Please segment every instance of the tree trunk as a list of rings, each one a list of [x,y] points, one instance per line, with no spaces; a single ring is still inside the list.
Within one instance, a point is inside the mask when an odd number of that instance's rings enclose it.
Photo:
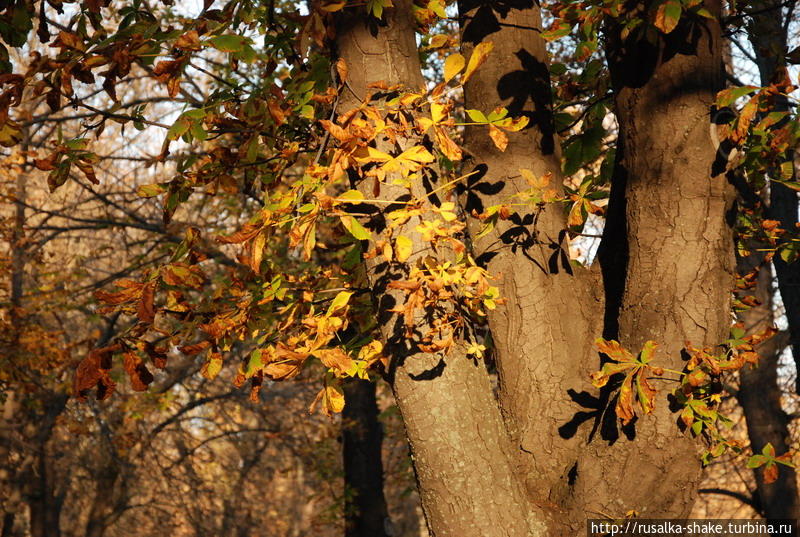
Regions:
[[[615,225],[615,231],[625,230],[626,237],[605,236],[604,240],[626,240],[628,253],[626,281],[619,299],[618,338],[624,347],[637,353],[648,339],[661,344],[657,364],[674,369],[683,369],[682,352],[686,341],[697,347],[713,347],[726,339],[729,329],[729,296],[733,285],[731,233],[725,218],[733,196],[724,176],[712,171],[716,151],[709,133],[711,108],[723,81],[719,23],[685,14],[675,30],[650,42],[642,27],[621,40],[618,28],[609,28],[607,53],[614,87],[620,142],[625,149],[620,162],[625,180],[625,226]],[[582,510],[619,515],[632,508],[645,517],[686,517],[694,503],[700,471],[694,440],[679,431],[667,400],[671,385],[662,382],[654,416],[642,417],[621,432],[625,435],[610,446],[597,445],[582,454],[576,486],[582,495]],[[708,1],[705,7],[718,18],[720,14],[720,2]],[[601,470],[579,472],[590,465]],[[641,8],[644,14],[650,3],[643,3]]]
[[[367,380],[353,379],[345,382],[344,389],[346,404],[342,415],[343,449],[345,484],[345,537],[390,537],[389,529],[389,519],[383,487],[384,482],[382,458],[382,443],[383,435],[376,398],[376,384]]]
[[[783,12],[783,3],[776,0],[763,0],[748,3],[748,9],[757,13],[749,18],[748,36],[753,47],[762,86],[767,86],[774,82],[774,78],[782,73],[786,66],[785,57],[787,50],[787,32],[788,28]],[[788,263],[777,255],[773,261],[790,332],[792,352],[797,369],[800,370],[800,262]],[[780,227],[791,233],[797,229],[798,219],[798,207],[797,192],[782,184],[770,182],[770,202],[767,214],[768,218],[777,220],[781,223]],[[789,98],[777,95],[773,111],[789,111]],[[794,151],[790,149],[785,156],[785,160],[790,161],[794,160]],[[797,375],[796,390],[800,394],[800,375]]]
[[[90,509],[85,532],[85,537],[103,537],[111,525],[123,513],[126,503],[124,499],[120,498],[120,488],[126,488],[126,478],[120,473],[125,471],[114,459],[115,455],[105,453],[101,456],[108,457],[95,476],[94,497]],[[113,449],[113,445],[106,448]]]
[[[2,531],[0,534],[1,537],[13,537],[13,532],[15,517],[15,513],[11,512],[5,512],[3,516],[3,522]]]
[[[517,456],[517,463],[531,500],[560,503],[567,496],[582,437],[577,432],[575,397],[587,388],[593,365],[587,358],[592,355],[592,342],[601,330],[601,297],[591,291],[593,277],[583,268],[571,266],[566,248],[566,218],[561,206],[547,203],[543,208],[520,209],[510,221],[500,221],[492,231],[475,242],[476,260],[485,264],[508,303],[489,313],[489,324],[496,349],[501,405]],[[461,1],[462,51],[468,58],[476,44],[492,42],[493,48],[485,64],[472,76],[464,87],[466,108],[489,113],[497,107],[506,107],[512,117],[527,116],[530,124],[520,132],[510,134],[506,151],[500,151],[490,138],[485,124],[465,128],[465,147],[469,155],[463,173],[472,173],[462,194],[462,203],[467,213],[481,213],[489,206],[515,202],[512,196],[530,188],[519,169],[531,170],[538,178],[551,173],[550,186],[560,192],[563,183],[558,142],[553,123],[549,66],[544,40],[540,37],[541,19],[538,6],[531,1],[508,7],[489,1]]]
[[[789,419],[781,405],[781,389],[778,383],[778,361],[783,348],[780,338],[773,338],[757,349],[761,357],[758,367],[743,369],[740,373],[740,388],[738,399],[744,411],[752,450],[757,454],[769,442],[779,455],[789,450]],[[773,79],[785,66],[784,56],[787,50],[785,20],[780,2],[755,2],[748,8],[758,13],[751,17],[749,35],[754,51],[762,85],[769,85]],[[781,467],[777,481],[765,484],[762,471],[755,469],[758,502],[762,515],[769,520],[800,519],[800,502],[794,468]],[[789,326],[789,339],[796,364],[800,362],[800,265],[796,262],[789,264],[776,255],[773,260]],[[743,313],[740,318],[749,332],[759,332],[773,324],[772,278],[768,265],[763,265],[763,255],[754,253],[749,258],[738,260],[738,271],[741,275],[759,267],[756,296],[762,304]],[[794,230],[798,221],[796,192],[779,183],[770,183],[770,203],[766,216],[781,222],[782,229]],[[774,106],[777,111],[788,111],[788,101],[779,96]],[[791,150],[785,159],[793,159],[795,153]]]
[[[744,411],[752,452],[758,454],[767,443],[771,443],[778,454],[786,453],[790,449],[789,420],[781,405],[781,390],[778,384],[777,368],[780,355],[784,347],[783,338],[775,336],[757,348],[761,358],[757,367],[746,367],[740,371],[740,386],[737,398]],[[777,480],[769,484],[764,482],[763,471],[759,469],[754,470],[757,492],[757,503],[763,516],[769,520],[800,519],[800,510],[795,470],[781,465]],[[761,301],[760,305],[742,313],[739,317],[748,333],[758,333],[773,325],[773,310],[770,268],[768,264],[760,267],[756,297]],[[748,265],[747,260],[739,260],[739,267],[743,274],[754,267]]]
[[[31,537],[59,537],[61,534],[59,521],[62,501],[54,492],[53,474],[51,466],[51,461],[46,450],[46,443],[41,443],[41,452],[36,455],[36,462],[28,494],[28,505],[30,513],[30,527]]]
[[[389,310],[405,301],[403,295],[386,287],[394,279],[404,279],[410,266],[424,256],[435,253],[414,229],[420,219],[413,218],[399,230],[412,240],[413,253],[404,266],[396,268],[380,266],[374,258],[365,265],[374,296],[379,298],[378,313],[386,352],[391,361],[389,377],[409,438],[424,511],[431,533],[437,537],[519,537],[544,534],[544,523],[538,510],[526,508],[521,484],[512,467],[511,449],[484,365],[467,358],[463,342],[457,341],[447,356],[421,351],[415,338],[406,338],[402,317]],[[369,18],[361,6],[348,9],[338,16],[336,43],[339,55],[347,63],[349,76],[340,105],[342,111],[352,110],[361,103],[370,82],[385,81],[388,85],[400,84],[412,90],[424,87],[415,39],[412,5],[409,0],[400,0],[384,11],[381,23]],[[393,201],[409,194],[408,189],[382,184],[379,196],[381,200]],[[387,140],[380,139],[378,149],[396,154],[397,148]],[[425,200],[427,196],[422,184],[414,184],[411,191],[415,197]],[[357,187],[372,197],[372,181],[363,181]],[[398,140],[401,149],[410,147],[420,140]],[[414,328],[425,333],[426,318],[420,318]]]

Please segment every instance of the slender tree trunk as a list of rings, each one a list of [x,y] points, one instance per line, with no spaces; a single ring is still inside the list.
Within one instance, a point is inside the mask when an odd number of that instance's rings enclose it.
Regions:
[[[778,454],[787,452],[790,446],[789,419],[781,404],[781,389],[778,383],[778,360],[784,348],[782,338],[776,336],[757,349],[761,357],[758,367],[741,369],[738,398],[745,415],[751,447],[754,453],[759,453],[767,443],[771,443]],[[784,57],[787,48],[785,19],[781,2],[756,2],[748,8],[759,13],[751,17],[749,33],[761,79],[762,85],[768,85],[784,66]],[[755,470],[757,502],[763,515],[769,520],[800,519],[800,499],[798,493],[796,472],[792,468],[782,467],[777,480],[770,484],[764,482],[762,470]],[[747,258],[738,258],[737,271],[742,275],[758,268],[756,293],[761,304],[739,315],[748,332],[757,333],[774,324],[774,306],[772,298],[772,275],[761,254],[755,252]],[[800,363],[800,265],[796,262],[789,265],[777,255],[773,261],[789,325],[789,339],[796,363]],[[780,221],[782,229],[793,230],[797,221],[797,197],[794,191],[778,183],[770,183],[770,203],[766,216]],[[762,202],[744,180],[735,182],[743,188],[742,203],[748,206]],[[781,97],[775,106],[778,111],[788,111],[788,102]],[[789,152],[786,159],[792,159],[795,152]]]
[[[619,300],[618,338],[625,347],[636,353],[648,339],[661,344],[657,363],[675,369],[683,369],[682,351],[686,341],[697,347],[715,346],[727,338],[729,327],[729,297],[733,284],[731,233],[725,218],[733,196],[724,176],[712,171],[716,151],[710,136],[710,115],[716,92],[723,86],[719,22],[684,15],[675,31],[652,42],[636,29],[623,41],[617,28],[609,28],[607,53],[612,76],[621,143],[624,149],[620,166],[624,168],[625,226],[616,225],[603,240],[627,240],[627,276],[621,297],[608,297],[609,301]],[[679,517],[687,515],[694,503],[700,471],[694,440],[679,431],[667,399],[672,386],[661,384],[654,415],[637,419],[611,447],[597,444],[584,452],[579,468],[600,467],[602,471],[578,473],[576,488],[581,492],[581,510],[619,515],[630,508],[647,517]],[[721,11],[719,1],[708,1],[705,7],[718,18]],[[611,237],[611,232],[625,229],[626,237]],[[643,13],[651,4],[640,4]]]
[[[125,478],[119,474],[123,471],[113,460],[109,460],[103,466],[95,477],[95,486],[94,497],[90,509],[85,532],[85,537],[103,537],[114,520],[118,519],[124,507],[124,501],[120,501],[118,487],[124,487]],[[104,456],[109,457],[106,453]]]
[[[28,257],[25,242],[25,227],[26,213],[25,206],[27,195],[27,175],[23,164],[16,169],[15,194],[13,225],[10,236],[10,306],[9,315],[11,330],[7,342],[8,348],[6,353],[13,362],[20,360],[20,342],[25,329],[26,320],[23,311],[25,269]],[[5,511],[3,534],[13,535],[13,526],[25,495],[27,473],[11,466],[3,468],[3,480],[8,488],[6,501],[4,505]],[[22,436],[24,427],[35,413],[25,409],[21,404],[18,392],[12,388],[7,393],[3,411],[3,421],[7,428],[7,434],[14,435],[24,444],[26,439]],[[10,438],[0,443],[0,460],[9,461],[12,451],[15,440]],[[29,455],[38,462],[38,455]],[[8,530],[4,525],[8,521]]]
[[[781,75],[786,66],[785,57],[787,50],[787,32],[788,28],[783,12],[783,2],[776,0],[762,0],[748,3],[748,9],[757,13],[749,18],[748,35],[753,47],[762,86],[767,86],[774,82],[775,77]],[[773,261],[790,331],[792,352],[796,366],[800,371],[800,262],[787,263],[777,255]],[[798,206],[797,193],[783,184],[770,182],[770,202],[767,214],[769,218],[780,221],[782,229],[793,232],[797,229],[798,219]],[[789,111],[789,100],[784,96],[777,96],[774,111]],[[795,151],[789,150],[785,156],[785,160],[793,161]],[[797,378],[796,391],[800,394],[800,374]]]
[[[512,453],[484,366],[466,357],[464,342],[457,342],[446,357],[420,350],[414,338],[406,338],[402,318],[390,310],[404,301],[404,296],[386,287],[392,279],[404,279],[408,267],[422,257],[434,253],[414,229],[420,219],[414,218],[399,231],[412,239],[413,253],[406,266],[398,269],[378,265],[374,259],[367,263],[368,276],[375,297],[379,297],[378,309],[386,353],[390,356],[390,380],[410,441],[423,507],[431,533],[437,537],[512,537],[544,534],[545,529],[541,514],[536,510],[527,508],[521,485],[512,465]],[[366,94],[368,83],[383,81],[390,85],[400,84],[414,91],[423,86],[414,30],[415,24],[410,0],[399,0],[383,13],[383,21],[370,20],[362,8],[347,9],[338,17],[336,43],[340,57],[346,61],[350,75],[339,106],[343,112],[357,107]],[[393,201],[409,194],[407,189],[383,184],[379,195],[382,200]],[[398,149],[386,139],[380,139],[377,148],[393,153]],[[413,184],[414,197],[426,200],[427,196],[422,184]],[[372,181],[363,181],[358,187],[372,197]],[[398,140],[399,149],[408,148],[420,140]],[[425,332],[426,321],[421,317],[415,327]]]
[[[30,525],[31,537],[59,537],[61,534],[59,521],[62,503],[60,498],[54,492],[54,488],[52,467],[46,448],[46,441],[41,444],[40,452],[37,456],[36,466],[28,494],[28,504],[30,512]]]
[[[10,292],[10,311],[11,333],[5,343],[8,347],[3,351],[13,360],[18,355],[20,338],[23,329],[21,313],[22,306],[25,260],[24,236],[26,189],[26,174],[18,173],[16,179],[13,227],[10,236],[9,248],[11,255]],[[19,469],[13,468],[9,463],[11,452],[11,438],[0,440],[0,460],[4,466],[0,475],[7,496],[3,503],[4,512],[2,537],[11,536],[21,495],[17,473]],[[16,420],[20,419],[20,407],[16,391],[10,387],[6,394],[3,407],[2,423],[8,435],[19,434]]]
[[[778,360],[784,347],[784,339],[776,336],[762,344],[757,350],[761,357],[757,367],[746,367],[740,371],[740,384],[738,400],[744,411],[752,451],[758,454],[767,443],[771,443],[779,455],[790,449],[789,420],[781,405],[781,390],[778,384]],[[797,478],[794,469],[782,466],[775,482],[769,484],[764,482],[763,473],[759,468],[754,471],[758,503],[762,515],[769,520],[800,519],[800,503],[798,499]],[[743,322],[748,333],[758,333],[773,325],[773,311],[770,267],[766,264],[760,267],[756,297],[761,301],[760,305],[740,314],[739,319]],[[745,259],[739,259],[739,268],[745,272],[754,267]]]
[[[353,379],[345,382],[344,387],[346,403],[342,416],[343,449],[345,484],[345,537],[390,537],[388,512],[383,488],[384,482],[382,458],[382,443],[383,435],[376,398],[376,384],[367,380]]]
[[[15,513],[10,512],[6,512],[3,516],[3,522],[2,531],[0,534],[0,536],[5,537],[13,537],[13,532],[15,517]]]

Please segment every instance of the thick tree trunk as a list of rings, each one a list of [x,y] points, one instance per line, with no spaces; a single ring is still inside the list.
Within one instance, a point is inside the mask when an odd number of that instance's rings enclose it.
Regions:
[[[447,356],[423,352],[412,338],[406,338],[401,317],[389,310],[404,301],[403,295],[386,288],[392,278],[402,278],[409,265],[433,252],[414,229],[420,220],[414,218],[400,230],[411,239],[414,252],[405,268],[395,269],[379,266],[374,259],[367,263],[368,279],[378,300],[379,322],[382,327],[385,349],[391,360],[390,380],[410,441],[423,507],[431,533],[437,537],[519,537],[544,534],[542,518],[536,510],[527,508],[520,482],[512,467],[511,449],[484,365],[467,358],[463,342],[458,342]],[[362,7],[347,8],[338,18],[336,43],[340,57],[346,61],[350,75],[339,106],[342,112],[360,105],[370,82],[385,81],[388,85],[399,84],[413,90],[423,87],[414,29],[411,1],[401,0],[383,12],[383,21],[370,20]],[[393,201],[409,194],[408,189],[382,184],[380,195],[381,200]],[[399,149],[384,139],[378,141],[378,149],[394,153]],[[413,184],[414,197],[427,198],[422,184]],[[371,180],[357,186],[372,197]],[[419,140],[398,140],[400,148],[407,148]],[[425,318],[420,318],[416,328],[425,331]]]
[[[657,364],[676,369],[683,369],[682,351],[687,340],[697,347],[719,345],[729,332],[729,296],[733,285],[731,233],[724,218],[733,198],[725,177],[711,172],[716,152],[709,133],[711,108],[723,81],[719,22],[684,15],[678,27],[655,43],[648,42],[642,32],[633,31],[624,42],[614,28],[609,31],[607,52],[615,90],[615,100],[624,154],[620,163],[625,173],[625,213],[628,256],[626,281],[620,303],[618,326],[620,343],[637,353],[648,339],[661,344]],[[647,517],[684,517],[692,508],[700,475],[695,442],[677,429],[675,416],[670,412],[667,397],[673,386],[662,382],[654,416],[640,418],[611,446],[597,445],[585,451],[578,469],[592,465],[603,470],[578,473],[576,487],[582,495],[582,510],[620,515],[630,508]],[[721,14],[719,1],[705,3],[714,16]]]
[[[509,301],[489,314],[489,323],[496,348],[501,404],[516,451],[521,474],[525,476],[527,491],[531,500],[560,503],[568,495],[577,452],[584,436],[577,434],[576,414],[581,408],[574,399],[588,388],[593,339],[600,334],[602,316],[599,293],[591,292],[591,275],[584,269],[571,266],[566,247],[566,219],[561,206],[549,203],[540,209],[532,206],[519,211],[510,221],[500,221],[492,232],[475,241],[476,256],[496,279],[502,295]],[[531,170],[538,178],[551,173],[550,187],[562,191],[558,142],[553,123],[549,66],[544,42],[540,36],[541,20],[538,6],[532,0],[509,7],[489,1],[461,1],[460,6],[462,22],[462,50],[467,58],[476,44],[491,42],[494,47],[487,61],[465,85],[466,108],[489,113],[497,107],[506,107],[512,116],[526,116],[531,121],[523,131],[509,134],[508,148],[501,152],[491,140],[485,125],[467,127],[464,138],[468,156],[464,173],[472,172],[461,199],[467,212],[483,212],[488,206],[515,202],[514,195],[530,188],[519,169]]]
[[[384,480],[382,458],[382,443],[383,435],[376,398],[376,384],[367,380],[353,379],[345,382],[344,389],[346,403],[342,416],[343,449],[345,484],[345,537],[390,537],[388,512],[383,489]]]

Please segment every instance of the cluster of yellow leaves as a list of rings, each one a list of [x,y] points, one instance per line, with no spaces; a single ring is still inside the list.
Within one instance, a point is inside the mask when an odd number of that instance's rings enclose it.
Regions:
[[[273,261],[283,243],[306,262],[324,255],[331,244],[347,246],[348,234],[356,252],[368,259],[380,256],[404,277],[391,282],[391,291],[403,299],[396,307],[410,335],[421,315],[435,312],[425,334],[416,334],[423,350],[446,352],[453,344],[453,335],[466,324],[465,310],[481,316],[501,302],[499,290],[467,253],[462,238],[465,226],[452,199],[455,187],[464,177],[448,177],[437,169],[437,160],[452,163],[462,159],[452,102],[445,97],[446,87],[458,77],[458,84],[466,84],[493,49],[490,42],[475,47],[468,61],[457,54],[447,60],[448,79],[425,94],[379,83],[373,84],[361,105],[332,119],[320,120],[322,146],[299,180],[281,182],[264,194],[264,205],[239,229],[216,238],[223,248],[239,244],[238,267],[228,270],[220,287],[198,265],[204,258],[197,248],[198,234],[189,235],[169,263],[149,273],[143,281],[121,280],[114,291],[101,291],[95,296],[110,309],[121,310],[138,317],[139,323],[129,336],[134,339],[146,333],[159,333],[186,355],[207,355],[201,373],[212,380],[222,372],[226,354],[236,341],[255,341],[255,348],[240,366],[234,383],[251,382],[251,396],[256,397],[264,379],[276,381],[296,377],[311,357],[325,367],[324,386],[314,403],[328,413],[342,410],[340,380],[346,377],[367,377],[367,370],[382,359],[380,344],[339,340],[353,322],[360,322],[359,331],[375,330],[352,312],[355,300],[354,277],[341,267],[329,267],[314,275],[299,266],[294,274],[281,274]],[[275,98],[264,98],[263,119],[244,104],[226,110],[230,118],[209,110],[190,110],[182,115],[168,135],[168,141],[186,135],[202,141],[208,128],[238,128],[243,121],[281,126],[287,113],[276,90]],[[237,159],[236,151],[215,151],[177,181],[140,187],[142,196],[177,196],[182,190],[202,186],[210,193],[230,186],[215,169]],[[484,123],[498,148],[504,150],[508,142],[506,134],[526,127],[527,118],[512,118],[502,107],[486,115],[476,109],[469,112],[472,123]],[[247,50],[247,42],[220,35],[207,43],[199,43],[197,34],[181,36],[181,45],[192,50],[204,44],[232,54]],[[127,351],[137,346],[120,345],[127,369],[134,374],[142,368],[140,356]],[[250,162],[257,158],[259,141],[256,135],[245,142],[237,157]],[[551,198],[545,178],[531,178],[532,186],[539,189],[538,201]],[[409,196],[388,201],[381,197],[383,188],[407,189]],[[375,1],[366,6],[378,19],[389,2]],[[344,2],[330,1],[320,6],[324,13],[347,8]],[[344,92],[348,69],[342,60],[335,67]],[[287,144],[282,150],[287,161],[298,158],[298,147]],[[335,91],[313,96],[318,103],[334,104]],[[159,70],[172,82],[178,65],[164,64]],[[380,212],[386,225],[375,226],[365,214]],[[437,175],[438,186],[431,192],[420,186]],[[481,357],[485,348],[474,342],[468,352]],[[444,5],[435,0],[425,8],[438,12]],[[359,189],[343,190],[343,183],[360,182]]]

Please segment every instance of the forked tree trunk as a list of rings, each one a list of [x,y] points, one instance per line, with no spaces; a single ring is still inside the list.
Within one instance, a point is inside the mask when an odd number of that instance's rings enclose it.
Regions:
[[[585,518],[598,515],[621,516],[631,509],[650,517],[686,516],[694,500],[699,473],[695,442],[679,432],[665,397],[671,386],[663,386],[656,415],[644,417],[626,431],[593,431],[612,410],[600,408],[609,403],[589,392],[588,373],[600,367],[590,342],[603,332],[602,305],[591,276],[572,267],[564,250],[564,216],[555,208],[520,215],[475,244],[478,255],[497,277],[507,302],[490,317],[496,347],[504,422],[497,410],[486,371],[457,350],[445,358],[422,352],[404,334],[398,318],[389,310],[404,298],[387,288],[387,281],[404,276],[372,260],[367,265],[379,308],[387,352],[392,358],[391,381],[411,443],[423,506],[433,536],[484,537],[530,535],[567,535],[582,530]],[[637,352],[647,339],[662,344],[661,364],[681,369],[684,341],[711,346],[725,340],[729,327],[728,298],[732,285],[732,246],[724,215],[731,199],[726,181],[710,172],[716,154],[709,134],[710,108],[721,82],[718,23],[699,19],[683,23],[658,46],[610,39],[624,156],[617,169],[631,178],[617,189],[610,209],[625,216],[610,227],[604,252],[630,252],[630,259],[616,259],[605,323],[627,348]],[[551,171],[555,188],[560,184],[558,151],[549,110],[549,80],[545,50],[537,31],[540,24],[538,8],[532,1],[507,5],[474,1],[462,5],[464,53],[483,40],[495,43],[492,55],[465,88],[468,107],[488,112],[498,105],[531,118],[530,128],[511,137],[506,152],[499,152],[479,127],[466,131],[467,173],[474,170],[464,195],[468,211],[503,202],[527,186],[518,172],[522,167],[541,177]],[[340,112],[359,106],[369,82],[383,81],[416,89],[423,86],[409,1],[399,1],[379,23],[348,9],[338,20],[336,44],[350,71]],[[415,258],[431,253],[413,231],[414,219],[402,231],[413,237]],[[546,522],[543,506],[573,523],[571,530]],[[395,201],[408,191],[382,184],[380,199]],[[418,140],[400,140],[398,149],[379,139],[377,148],[387,152],[417,144]],[[416,198],[426,198],[423,187],[414,185]],[[372,185],[356,185],[372,198]],[[608,242],[623,242],[623,247],[609,247]],[[719,4],[707,6],[718,15]],[[620,269],[628,275],[623,287]]]
[[[489,378],[483,365],[467,358],[462,341],[444,358],[421,350],[413,339],[406,338],[402,318],[389,310],[404,300],[403,296],[386,287],[393,278],[403,278],[409,265],[432,252],[414,228],[420,221],[414,218],[399,231],[412,239],[413,253],[406,266],[395,270],[374,261],[367,263],[368,279],[379,302],[378,311],[386,352],[391,357],[390,380],[409,438],[424,511],[431,533],[437,537],[519,537],[544,534],[543,521],[536,510],[526,508],[521,484],[511,465],[511,448],[493,397]],[[349,78],[340,103],[341,113],[357,107],[365,96],[371,82],[383,81],[390,85],[400,84],[414,91],[424,87],[416,44],[411,1],[400,0],[384,12],[381,23],[367,16],[363,9],[346,10],[338,17],[336,43],[339,55],[348,65]],[[382,184],[379,196],[381,200],[392,201],[408,195],[408,189]],[[377,140],[377,148],[392,153],[398,150],[386,140]],[[422,185],[414,184],[413,194],[421,200],[427,197]],[[372,198],[372,180],[356,186]],[[398,141],[402,149],[419,143],[415,138]],[[425,320],[420,318],[416,329],[425,330]]]

